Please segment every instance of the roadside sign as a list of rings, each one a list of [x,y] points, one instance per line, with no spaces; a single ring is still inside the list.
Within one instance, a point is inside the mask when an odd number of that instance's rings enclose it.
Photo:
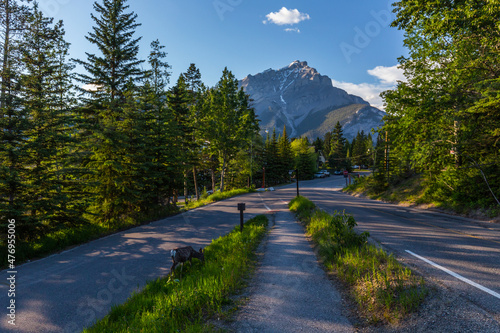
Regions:
[[[347,178],[349,173],[348,172],[347,170],[344,170],[343,174],[345,178]]]

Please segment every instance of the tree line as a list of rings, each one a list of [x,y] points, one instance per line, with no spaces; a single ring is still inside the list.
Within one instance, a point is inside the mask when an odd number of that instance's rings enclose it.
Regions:
[[[380,157],[377,153],[382,147],[378,139],[374,144],[371,133],[366,134],[364,130],[358,131],[357,135],[350,141],[344,137],[343,130],[339,121],[336,126],[330,131],[325,134],[323,138],[318,137],[313,143],[316,152],[321,152],[327,161],[325,167],[332,170],[346,170],[351,171],[355,165],[368,167],[371,168],[375,166]]]
[[[231,176],[240,166],[236,161],[243,156],[247,160],[254,141],[260,139],[258,121],[248,97],[238,85],[238,81],[227,67],[215,87],[205,87],[199,70],[194,63],[169,88],[170,74],[164,46],[158,40],[152,41],[148,59],[138,59],[140,37],[136,37],[137,15],[129,10],[125,0],[104,0],[94,3],[93,28],[86,36],[87,41],[98,49],[96,53],[86,53],[86,59],[69,59],[69,44],[65,39],[64,24],[44,16],[36,2],[8,0],[0,0],[1,50],[0,133],[0,215],[2,225],[9,219],[15,219],[19,238],[29,240],[62,229],[89,223],[111,226],[133,223],[147,216],[159,216],[176,208],[177,196],[188,195],[188,189],[193,187],[196,196],[204,185],[224,191],[241,183],[242,176]],[[83,68],[83,73],[73,73],[77,64]]]

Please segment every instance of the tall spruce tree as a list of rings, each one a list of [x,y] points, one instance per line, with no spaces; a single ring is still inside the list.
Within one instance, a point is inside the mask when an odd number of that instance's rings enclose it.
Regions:
[[[134,38],[135,29],[141,24],[136,23],[137,16],[134,12],[124,13],[129,8],[124,0],[103,0],[102,4],[94,2],[94,8],[98,15],[90,14],[96,25],[86,38],[99,49],[100,55],[86,53],[87,61],[75,60],[86,69],[87,74],[79,74],[79,80],[86,85],[86,93],[89,97],[81,115],[87,120],[88,139],[86,142],[88,149],[91,153],[85,165],[91,172],[89,190],[94,193],[93,212],[97,218],[105,223],[117,222],[120,217],[129,216],[137,211],[143,187],[135,178],[139,169],[136,161],[143,159],[134,157],[133,154],[142,154],[141,141],[135,139],[130,131],[134,124],[137,108],[133,105],[137,98],[135,83],[145,75],[139,66],[143,61],[137,59],[139,38]]]
[[[201,151],[202,141],[198,129],[201,125],[200,122],[199,111],[201,108],[200,93],[204,89],[201,77],[201,73],[194,63],[191,63],[187,71],[182,74],[188,90],[189,90],[190,100],[189,104],[190,114],[190,122],[194,128],[192,142],[193,143],[191,160],[193,164],[192,166],[194,186],[197,200],[198,200],[200,195],[199,193],[197,177],[197,168],[201,163],[200,155],[202,155]]]
[[[347,166],[346,157],[347,153],[346,144],[346,140],[343,135],[343,131],[340,122],[337,123],[331,134],[330,147],[329,163],[331,167],[338,170],[342,168],[346,168]]]
[[[191,168],[193,161],[193,157],[192,150],[194,145],[193,140],[193,133],[194,129],[191,123],[189,103],[191,101],[188,89],[183,75],[181,74],[178,79],[176,85],[169,91],[167,99],[169,109],[175,122],[172,134],[172,138],[176,138],[171,143],[171,145],[176,147],[176,160],[175,164],[177,172],[177,179],[182,180],[182,185],[184,188],[184,195],[187,200],[187,173]]]
[[[293,169],[294,165],[294,158],[289,137],[286,130],[286,124],[283,129],[283,133],[280,138],[278,144],[278,149],[280,161],[279,166],[280,164],[280,173],[281,177],[280,182],[289,182],[289,171]]]
[[[20,225],[25,219],[25,214],[27,210],[26,185],[24,181],[29,167],[26,162],[26,132],[29,127],[27,110],[21,106],[20,90],[21,86],[20,77],[22,65],[19,50],[19,46],[27,26],[26,22],[31,15],[28,7],[20,4],[14,0],[0,0],[0,59],[1,63],[0,70],[0,171],[0,226],[7,222],[7,218],[16,220]]]
[[[148,60],[150,67],[147,73],[144,84],[141,88],[139,109],[143,111],[138,114],[143,116],[141,134],[137,133],[144,140],[144,162],[143,166],[146,186],[143,197],[154,210],[157,206],[170,208],[170,198],[173,194],[174,188],[173,176],[177,152],[172,143],[172,134],[175,130],[175,122],[172,113],[168,108],[167,101],[167,87],[170,75],[168,71],[170,65],[165,61],[166,53],[159,41],[155,40],[151,44],[151,49]]]
[[[69,166],[70,148],[71,111],[66,99],[71,88],[69,71],[72,67],[67,65],[65,59],[68,53],[68,45],[64,40],[64,30],[61,22],[52,27],[53,19],[45,18],[35,2],[32,15],[28,21],[29,26],[25,31],[23,41],[19,46],[24,70],[21,76],[21,87],[22,107],[29,112],[29,128],[26,132],[26,147],[27,151],[26,162],[30,167],[26,180],[29,185],[27,190],[28,208],[30,212],[29,229],[33,237],[49,230],[78,221],[79,213],[71,210],[71,200],[76,198],[71,195],[71,175]]]

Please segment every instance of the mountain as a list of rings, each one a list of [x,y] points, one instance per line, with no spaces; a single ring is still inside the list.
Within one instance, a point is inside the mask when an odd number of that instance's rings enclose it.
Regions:
[[[289,135],[293,137],[306,136],[312,139],[323,137],[325,133],[332,130],[338,120],[343,126],[344,134],[350,141],[361,129],[368,133],[373,129],[379,126],[385,113],[371,106],[360,97],[349,94],[345,91],[332,85],[332,80],[327,76],[319,74],[315,69],[308,66],[307,62],[295,61],[288,66],[277,70],[270,69],[255,75],[249,75],[240,81],[240,85],[253,100],[253,106],[260,121],[261,129],[271,131],[275,127],[277,132],[281,132],[285,124]]]

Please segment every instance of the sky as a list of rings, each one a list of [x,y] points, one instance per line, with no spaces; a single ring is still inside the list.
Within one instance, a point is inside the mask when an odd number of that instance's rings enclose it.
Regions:
[[[316,0],[310,1],[298,0],[128,0],[129,9],[138,15],[137,22],[142,24],[137,29],[135,37],[141,37],[139,58],[147,59],[151,42],[158,39],[168,54],[166,60],[172,67],[171,86],[175,83],[180,74],[186,71],[192,62],[200,69],[203,82],[208,86],[215,86],[226,66],[239,80],[250,74],[256,74],[270,68],[277,69],[287,66],[295,60],[307,61],[310,67],[316,68],[318,72],[331,78],[334,85],[363,98],[375,106],[384,108],[379,92],[393,88],[398,80],[404,80],[401,71],[397,68],[398,58],[407,54],[403,44],[403,32],[389,26],[394,16],[390,0]],[[64,21],[66,32],[66,40],[71,44],[70,57],[86,60],[85,52],[98,53],[97,49],[85,39],[94,24],[92,18],[94,0],[39,0],[40,9],[48,16]],[[76,71],[84,71],[77,66]]]

